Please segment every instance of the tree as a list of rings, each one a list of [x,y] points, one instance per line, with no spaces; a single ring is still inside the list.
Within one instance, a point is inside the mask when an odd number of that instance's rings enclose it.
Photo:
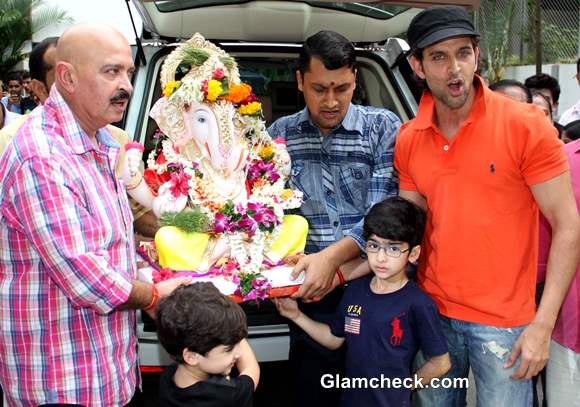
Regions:
[[[72,21],[65,11],[53,6],[48,6],[44,4],[44,0],[0,0],[0,77],[4,77],[6,73],[13,69],[16,64],[28,56],[22,51],[25,44],[32,39],[32,35],[51,25]]]
[[[486,43],[484,54],[482,58],[484,66],[487,72],[487,77],[490,82],[494,82],[503,78],[504,71],[509,58],[509,40],[513,35],[513,20],[516,4],[514,0],[508,0],[498,5],[497,0],[491,0],[486,3],[489,9],[490,15],[487,21],[483,21],[484,32],[482,33]]]

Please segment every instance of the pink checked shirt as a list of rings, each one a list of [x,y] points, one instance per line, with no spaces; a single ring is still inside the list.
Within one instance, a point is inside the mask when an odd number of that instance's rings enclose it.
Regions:
[[[572,282],[565,298],[552,335],[553,339],[562,345],[580,354],[580,262],[577,267],[575,276]],[[568,157],[570,168],[573,189],[577,205],[580,212],[580,140],[576,140],[565,145],[564,149]],[[550,228],[546,220],[542,216],[540,224],[540,242],[538,276],[538,281],[541,282],[545,280],[546,269],[549,250],[551,241]]]
[[[105,128],[97,132],[99,147],[95,148],[54,86],[44,108],[36,109],[15,136],[0,159],[0,383],[10,406],[34,406],[47,403],[68,403],[99,407],[122,406],[130,401],[139,379],[137,368],[136,314],[133,310],[119,311],[114,309],[128,299],[136,270],[131,212],[124,189],[113,173],[119,149]]]

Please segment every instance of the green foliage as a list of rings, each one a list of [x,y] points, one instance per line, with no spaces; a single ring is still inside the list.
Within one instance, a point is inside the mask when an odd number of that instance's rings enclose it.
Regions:
[[[194,208],[192,209],[188,209],[178,213],[174,212],[164,212],[159,219],[160,226],[174,226],[187,233],[196,233],[194,232],[204,233],[209,230],[209,218],[198,208]]]
[[[203,64],[209,57],[209,53],[202,49],[194,47],[187,47],[187,46],[183,48],[184,55],[182,61],[183,64],[187,64],[191,66],[198,66]]]
[[[542,57],[543,63],[552,63],[575,62],[578,48],[578,30],[561,27],[554,24],[542,22]]]
[[[12,70],[17,63],[26,58],[27,55],[22,53],[22,49],[25,43],[31,40],[34,33],[38,32],[49,26],[73,20],[68,15],[57,7],[44,5],[44,0],[0,0],[0,77],[4,77],[6,73]]]
[[[223,63],[225,67],[231,70],[235,65],[235,59],[232,57],[228,55],[229,56],[222,56],[219,58],[222,63]]]
[[[231,200],[226,202],[224,206],[218,211],[221,213],[226,216],[230,218],[230,221],[235,222],[239,221],[242,217],[235,209],[234,203]]]
[[[490,15],[483,25],[487,29],[482,33],[486,44],[486,48],[485,53],[482,57],[484,67],[487,72],[487,76],[490,82],[494,82],[503,78],[504,68],[507,64],[509,55],[508,50],[509,39],[513,34],[513,21],[515,8],[516,4],[514,0],[510,0],[504,10],[497,4],[497,0],[492,0],[487,3],[490,10]]]
[[[261,276],[259,273],[254,273],[241,272],[239,275],[240,282],[239,283],[240,293],[241,291],[242,296],[246,296],[254,287],[253,288],[253,283],[254,279]]]

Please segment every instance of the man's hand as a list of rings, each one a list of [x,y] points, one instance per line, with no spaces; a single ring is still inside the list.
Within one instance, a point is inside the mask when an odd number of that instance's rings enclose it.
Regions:
[[[518,380],[523,379],[528,380],[539,373],[545,365],[549,356],[549,348],[550,344],[551,328],[545,325],[534,322],[526,327],[514,345],[509,358],[503,368],[511,368],[521,355],[520,366],[516,372],[512,374],[511,378]]]
[[[301,257],[295,266],[291,276],[292,279],[296,279],[300,273],[305,272],[305,279],[299,290],[291,298],[301,298],[305,301],[311,301],[323,297],[334,288],[333,282],[338,265],[325,255],[325,250],[321,252]]]
[[[142,160],[143,151],[143,146],[138,143],[134,142],[130,142],[125,145],[125,152],[123,165],[121,169],[120,177],[127,185],[135,183],[135,179],[137,179],[137,177],[141,177],[140,168]]]
[[[193,281],[193,277],[179,277],[177,278],[171,278],[156,284],[156,287],[158,291],[160,299],[169,295],[177,288],[182,285],[190,285]]]
[[[180,277],[178,278],[173,278],[163,281],[159,283],[155,284],[155,286],[159,295],[159,299],[169,296],[175,289],[182,285],[190,285],[193,281],[192,277]],[[143,311],[153,319],[157,318],[155,314],[156,307],[153,307]]]

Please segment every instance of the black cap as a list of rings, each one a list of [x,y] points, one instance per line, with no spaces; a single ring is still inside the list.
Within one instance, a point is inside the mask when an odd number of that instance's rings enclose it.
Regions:
[[[435,6],[422,11],[414,17],[409,26],[407,33],[407,37],[411,49],[421,49],[448,38],[460,36],[466,36],[479,37],[480,35],[475,29],[467,11],[463,7],[457,6]]]

